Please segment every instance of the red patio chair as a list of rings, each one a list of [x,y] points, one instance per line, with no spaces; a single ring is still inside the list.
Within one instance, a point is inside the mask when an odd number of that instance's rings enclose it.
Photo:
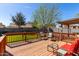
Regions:
[[[62,47],[57,47],[59,46],[55,43],[51,44],[53,45],[48,45],[47,48],[47,50],[54,53],[54,52],[58,54],[55,55],[60,56],[68,56],[79,55],[79,39],[74,39],[76,40],[71,43],[67,43],[61,46]],[[52,51],[49,50],[49,48],[52,48]]]
[[[58,54],[62,55],[62,53],[65,57],[66,56],[78,55],[79,51],[79,39],[74,39],[76,40],[72,43],[68,43],[58,48],[60,49],[57,50]],[[63,51],[66,53],[61,52]],[[60,51],[59,52],[59,50],[60,50]],[[62,50],[62,51],[61,51],[61,50]]]

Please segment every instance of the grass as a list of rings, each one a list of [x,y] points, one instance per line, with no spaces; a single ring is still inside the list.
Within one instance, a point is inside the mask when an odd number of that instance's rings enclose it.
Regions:
[[[39,36],[37,35],[33,35],[29,34],[31,35],[14,35],[6,36],[8,44],[9,43],[11,43],[19,41],[24,41],[27,40],[25,41],[29,40],[33,40],[37,38]]]

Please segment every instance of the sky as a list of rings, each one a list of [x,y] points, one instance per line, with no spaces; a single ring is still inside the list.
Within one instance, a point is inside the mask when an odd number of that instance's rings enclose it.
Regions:
[[[39,7],[41,4],[36,3],[38,4],[34,3],[12,3],[14,4],[10,3],[6,3],[2,4],[4,3],[0,4],[0,22],[4,23],[3,24],[7,26],[11,23],[12,23],[11,19],[11,15],[12,16],[16,15],[17,12],[21,12],[25,15],[26,21],[27,22],[31,21],[33,19],[31,18],[34,11],[38,8],[39,8]],[[76,14],[79,13],[79,4],[75,3],[60,3],[62,4],[58,4],[58,7],[60,11],[61,15],[61,20],[66,20],[76,17]],[[48,7],[50,7],[49,3],[48,5],[47,3]]]

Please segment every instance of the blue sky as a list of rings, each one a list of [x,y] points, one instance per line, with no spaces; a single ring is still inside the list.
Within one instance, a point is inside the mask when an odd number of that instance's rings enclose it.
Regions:
[[[26,23],[27,22],[31,20],[32,13],[41,5],[37,3],[38,4],[32,3],[33,4],[25,3],[21,4],[23,3],[18,3],[16,4],[0,4],[0,22],[4,23],[3,24],[7,26],[8,25],[11,23],[11,16],[15,15],[17,12],[21,12],[25,15],[26,19]],[[61,20],[66,20],[76,17],[75,15],[78,13],[79,13],[79,4],[75,3],[77,4],[72,3],[68,4],[69,3],[65,3],[61,4],[58,4],[58,8],[60,9],[62,15],[61,16]],[[49,7],[49,6],[48,5],[48,7]]]

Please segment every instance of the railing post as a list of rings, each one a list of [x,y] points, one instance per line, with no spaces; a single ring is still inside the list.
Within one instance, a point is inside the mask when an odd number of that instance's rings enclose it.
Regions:
[[[63,29],[63,25],[61,23],[61,34],[60,32],[61,37],[60,38],[62,42],[62,37]]]
[[[68,27],[68,39],[69,37],[70,31],[69,24]]]
[[[3,35],[0,39],[1,39],[0,44],[0,56],[4,55],[6,47],[6,37],[4,36]]]
[[[27,33],[24,34],[25,36],[24,40],[25,38],[25,43],[26,41],[27,36],[26,38]]]

